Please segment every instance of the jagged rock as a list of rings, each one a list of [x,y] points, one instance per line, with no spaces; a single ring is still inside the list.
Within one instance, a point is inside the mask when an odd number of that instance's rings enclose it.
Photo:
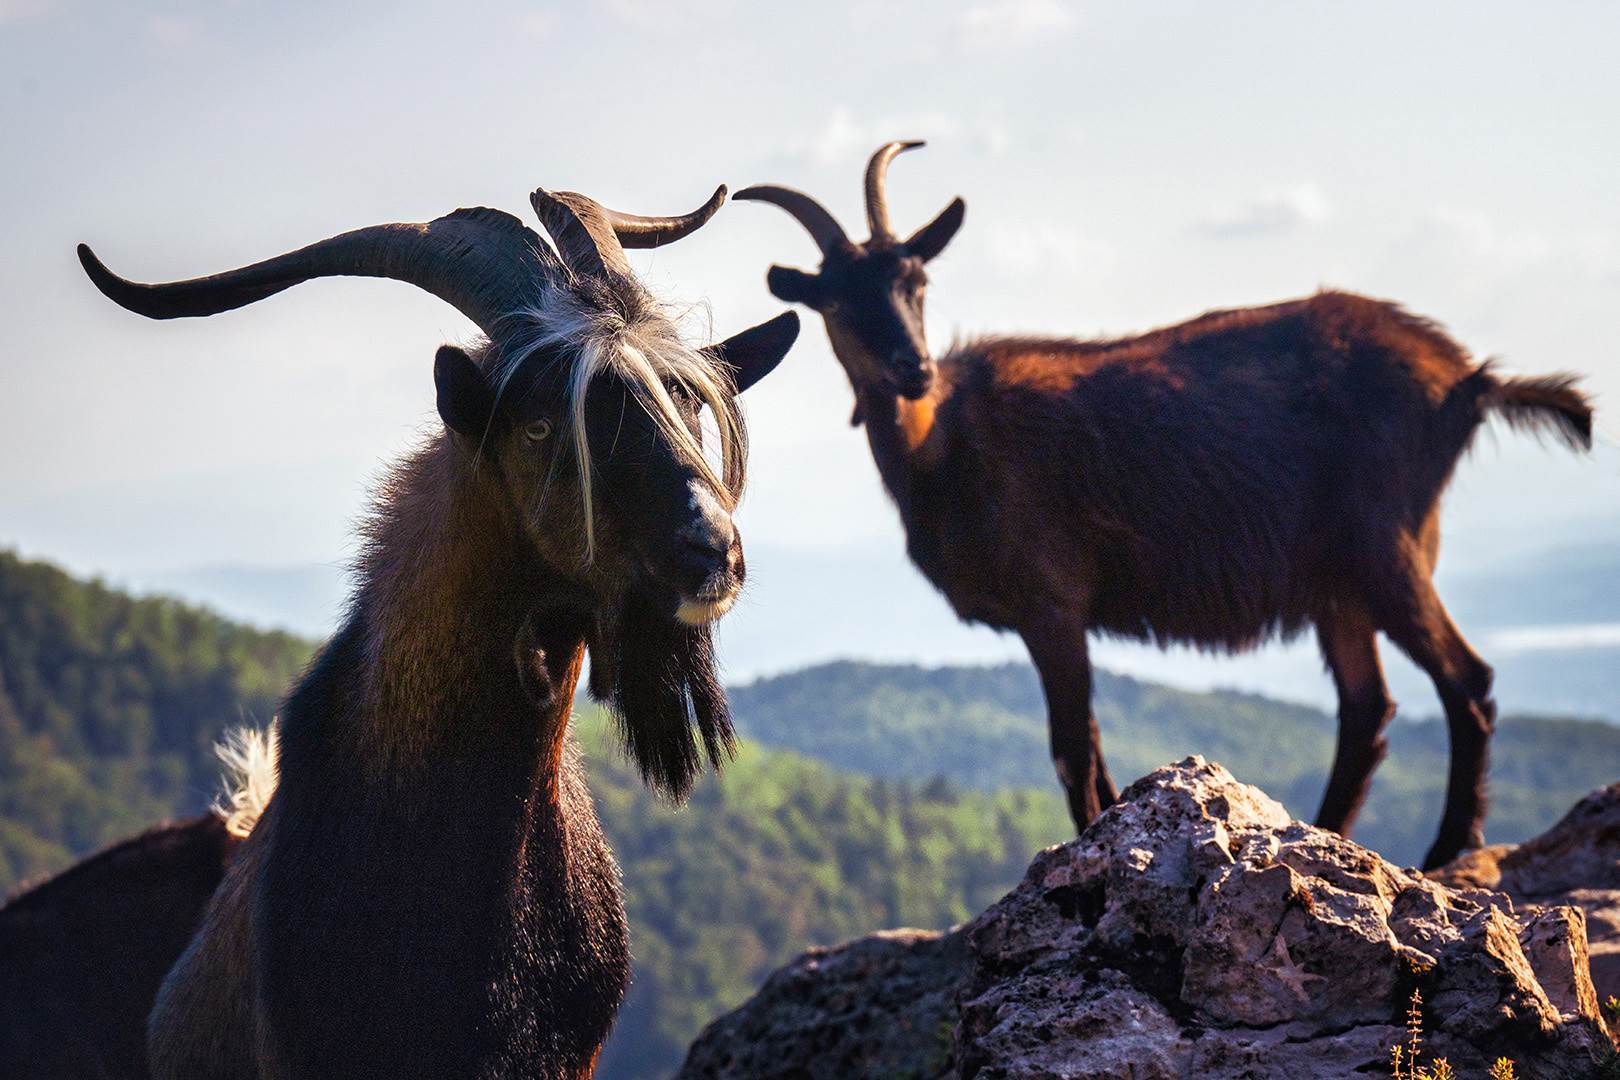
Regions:
[[[1020,885],[976,919],[949,934],[891,933],[808,954],[772,977],[754,1000],[708,1027],[691,1050],[682,1077],[781,1077],[1166,1078],[1315,1078],[1385,1074],[1413,989],[1423,992],[1427,1053],[1448,1058],[1461,1075],[1480,1074],[1495,1055],[1513,1056],[1525,1076],[1588,1074],[1613,1051],[1585,970],[1584,924],[1580,911],[1556,907],[1521,920],[1503,895],[1478,887],[1448,888],[1328,833],[1291,821],[1280,805],[1217,766],[1192,757],[1138,781],[1079,839],[1038,854]]]
[[[1498,845],[1468,853],[1429,876],[1445,884],[1474,886],[1504,893],[1518,910],[1569,905],[1582,910],[1590,959],[1591,980],[1598,1000],[1620,995],[1620,783],[1590,793],[1546,833],[1521,845]]]
[[[968,966],[963,935],[899,929],[882,932],[838,948],[813,949],[770,976],[749,1006],[713,1022],[690,1052],[681,1075],[691,1077],[793,1077],[805,1080],[846,1080],[853,1077],[907,1077],[924,1080],[952,1075],[955,997]]]

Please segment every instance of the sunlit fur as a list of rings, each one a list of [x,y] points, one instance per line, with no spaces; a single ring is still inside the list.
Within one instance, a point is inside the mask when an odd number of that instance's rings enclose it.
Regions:
[[[242,727],[229,731],[215,747],[216,756],[224,767],[224,791],[213,808],[224,821],[226,829],[233,837],[244,838],[250,834],[268,804],[276,786],[279,749],[279,726],[273,721],[266,729]]]
[[[548,290],[536,305],[517,313],[523,324],[503,346],[494,379],[499,394],[531,356],[556,349],[570,356],[566,384],[572,442],[582,499],[586,562],[595,559],[595,535],[591,451],[585,418],[586,392],[593,378],[611,372],[625,381],[679,456],[693,466],[728,510],[734,509],[745,484],[747,448],[746,431],[728,370],[682,339],[671,314],[635,283],[619,277],[610,289],[593,287],[595,282]],[[721,470],[718,475],[704,452],[700,432],[687,427],[669,386],[679,385],[709,408],[716,422]]]
[[[701,626],[716,621],[728,612],[736,601],[738,594],[734,592],[714,600],[686,600],[681,603],[676,614],[679,620],[691,626]]]

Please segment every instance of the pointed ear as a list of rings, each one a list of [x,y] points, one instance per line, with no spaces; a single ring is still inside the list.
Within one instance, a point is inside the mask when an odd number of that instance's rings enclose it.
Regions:
[[[768,271],[767,280],[768,287],[774,296],[787,303],[801,303],[814,308],[820,308],[823,295],[819,275],[812,274],[774,264]]]
[[[800,330],[798,313],[788,311],[769,321],[744,331],[705,349],[705,354],[732,369],[734,385],[740,394],[775,369],[794,343]]]
[[[965,202],[959,197],[951,202],[935,219],[915,232],[905,243],[906,249],[926,262],[940,254],[961,226],[965,215]]]
[[[445,344],[438,350],[435,360],[435,377],[438,411],[446,427],[463,435],[481,438],[488,425],[493,409],[493,395],[477,365],[461,348]]]

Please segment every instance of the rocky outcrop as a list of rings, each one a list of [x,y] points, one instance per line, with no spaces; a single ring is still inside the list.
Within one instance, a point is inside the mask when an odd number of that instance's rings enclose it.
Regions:
[[[1589,794],[1545,834],[1519,845],[1499,845],[1471,852],[1429,876],[1446,884],[1497,890],[1507,895],[1517,909],[1565,906],[1577,907],[1584,913],[1591,960],[1591,974],[1599,1000],[1620,995],[1620,786],[1620,782]]]
[[[1282,806],[1217,766],[1191,757],[1136,782],[1080,839],[1039,854],[1019,886],[971,923],[946,934],[895,932],[807,954],[772,977],[754,1000],[708,1027],[693,1047],[681,1075],[689,1077],[1266,1078],[1384,1075],[1413,990],[1423,994],[1427,1054],[1446,1057],[1465,1077],[1499,1055],[1514,1057],[1523,1076],[1588,1074],[1613,1051],[1587,970],[1584,918],[1579,909],[1553,906],[1521,919],[1500,892],[1440,885],[1337,836],[1290,820]]]

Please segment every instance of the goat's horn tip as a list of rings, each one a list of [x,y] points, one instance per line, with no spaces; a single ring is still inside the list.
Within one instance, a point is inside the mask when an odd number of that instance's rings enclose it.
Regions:
[[[88,244],[80,243],[76,247],[76,253],[83,269],[92,280],[105,292],[105,287],[102,283],[104,279],[110,280],[116,278],[112,273],[92,250]]]

